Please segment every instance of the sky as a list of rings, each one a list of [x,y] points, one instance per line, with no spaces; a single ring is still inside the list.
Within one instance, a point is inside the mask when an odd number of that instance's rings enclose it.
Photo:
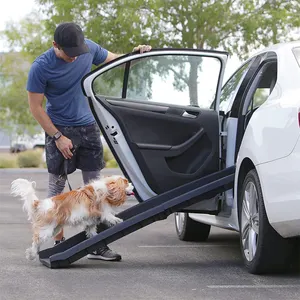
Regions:
[[[4,30],[7,22],[13,21],[16,22],[20,21],[23,18],[33,10],[34,10],[35,6],[35,0],[0,0],[0,31]],[[7,49],[4,41],[0,39],[0,52],[7,51]]]
[[[18,22],[28,14],[35,8],[35,0],[0,0],[0,31],[4,30],[7,22],[11,21]],[[225,71],[225,75],[224,79],[228,78],[228,76],[234,72],[240,65],[240,61],[235,57],[231,57],[228,62]],[[5,41],[0,39],[0,52],[7,51],[7,49],[5,45]]]
[[[35,0],[0,0],[0,30],[6,29],[5,28],[6,21],[7,22],[12,21],[20,21],[22,18],[33,10],[35,6]]]

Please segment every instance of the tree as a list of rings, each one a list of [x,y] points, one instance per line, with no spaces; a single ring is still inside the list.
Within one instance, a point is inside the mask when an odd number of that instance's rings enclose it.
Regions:
[[[50,38],[46,39],[45,28],[40,18],[38,13],[34,13],[27,17],[19,23],[11,23],[7,24],[6,29],[3,34],[8,42],[11,49],[20,49],[20,51],[13,51],[2,54],[0,70],[0,80],[3,85],[0,91],[0,118],[1,126],[15,131],[17,125],[18,131],[27,131],[30,133],[34,133],[38,127],[38,124],[30,113],[27,99],[26,86],[28,72],[33,59],[49,47]]]
[[[8,40],[20,46],[26,53],[35,54],[44,48],[46,40],[51,40],[55,28],[58,23],[65,21],[74,21],[80,24],[83,28],[87,37],[97,42],[111,51],[118,52],[130,52],[135,45],[142,43],[149,43],[154,47],[221,49],[237,54],[240,58],[244,58],[250,51],[269,44],[292,39],[294,30],[300,26],[299,14],[300,10],[300,0],[294,0],[154,0],[90,0],[86,1],[78,0],[36,0],[40,5],[41,12],[48,17],[43,21],[37,19],[38,27],[32,26],[22,27],[22,34],[15,30],[7,29],[6,34]],[[179,79],[177,87],[181,86],[182,82],[186,81],[189,89],[197,84],[196,72],[201,66],[192,65],[185,75],[184,81]],[[195,93],[190,93],[191,103],[195,104]],[[31,36],[38,37],[35,41],[38,47],[27,37]],[[39,38],[42,31],[45,40]],[[51,43],[47,43],[48,48]]]
[[[42,8],[43,13],[47,15],[47,27],[52,32],[58,22],[74,20],[83,26],[87,35],[104,46],[115,51],[130,51],[133,45],[139,42],[151,42],[155,47],[202,48],[211,49],[222,48],[228,50],[232,53],[236,51],[239,56],[247,54],[249,50],[287,39],[293,28],[299,27],[300,21],[298,17],[300,9],[300,4],[298,0],[166,0],[91,0],[87,1],[75,0],[38,0]]]

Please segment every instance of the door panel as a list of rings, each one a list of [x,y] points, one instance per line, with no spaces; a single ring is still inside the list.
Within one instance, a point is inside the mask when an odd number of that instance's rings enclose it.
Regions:
[[[219,169],[219,121],[218,108],[220,89],[227,57],[227,53],[210,51],[180,50],[173,50],[167,49],[141,54],[132,54],[119,59],[88,74],[83,80],[83,89],[89,100],[90,105],[96,120],[100,126],[108,143],[115,154],[122,169],[130,178],[142,200],[147,200],[151,195],[161,193],[202,177]],[[216,110],[209,109],[212,100],[215,104]]]
[[[131,103],[131,107],[126,107],[122,100],[122,105],[118,106],[114,101],[112,106],[108,99],[109,111],[117,118],[128,143],[143,173],[148,184],[155,193],[160,193],[166,191],[210,173],[218,170],[219,162],[219,155],[218,151],[219,143],[219,129],[218,114],[212,110],[202,110],[195,108],[186,109],[189,113],[195,116],[195,118],[189,118],[182,116],[186,110],[182,108],[174,107],[165,107],[164,111],[160,108],[156,109],[155,104],[150,111],[150,105],[146,105],[146,110],[140,105],[136,107]],[[105,99],[99,99],[102,103]]]

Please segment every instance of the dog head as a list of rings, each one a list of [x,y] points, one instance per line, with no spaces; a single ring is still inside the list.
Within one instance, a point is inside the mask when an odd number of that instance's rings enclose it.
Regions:
[[[133,186],[125,177],[121,176],[109,176],[111,177],[107,177],[104,179],[107,189],[107,195],[106,200],[110,205],[115,206],[119,206],[123,204],[126,200],[127,196],[132,195],[133,195]]]

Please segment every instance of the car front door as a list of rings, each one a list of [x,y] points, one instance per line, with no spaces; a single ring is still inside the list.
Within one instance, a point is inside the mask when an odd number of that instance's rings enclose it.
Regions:
[[[138,199],[142,201],[219,170],[220,164],[220,145],[219,98],[227,56],[226,52],[190,50],[161,49],[141,54],[133,53],[121,57],[89,73],[82,81],[83,90],[88,98],[91,109],[100,128],[122,170],[130,179],[135,187]]]

